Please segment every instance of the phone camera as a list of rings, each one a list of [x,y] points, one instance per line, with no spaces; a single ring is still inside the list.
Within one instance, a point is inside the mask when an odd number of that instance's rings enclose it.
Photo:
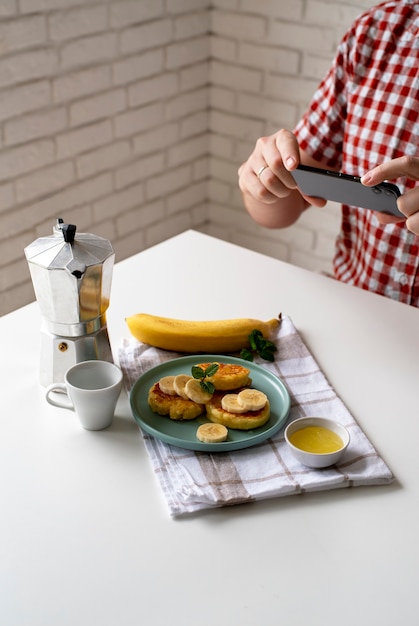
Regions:
[[[374,193],[379,194],[381,193],[381,189],[378,187],[373,187],[372,189]]]

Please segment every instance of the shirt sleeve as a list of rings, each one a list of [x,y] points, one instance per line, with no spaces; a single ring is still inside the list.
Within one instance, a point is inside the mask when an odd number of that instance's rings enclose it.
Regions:
[[[347,101],[346,90],[348,82],[348,74],[350,62],[348,51],[350,36],[349,31],[338,47],[333,63],[327,74],[316,91],[308,109],[294,130],[301,148],[316,160],[332,168],[341,169],[342,165],[342,154],[345,131],[345,125],[347,114]]]

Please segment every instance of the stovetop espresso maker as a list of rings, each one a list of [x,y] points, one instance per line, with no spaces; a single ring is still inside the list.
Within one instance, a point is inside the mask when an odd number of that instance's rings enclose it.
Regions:
[[[109,305],[113,266],[115,255],[109,240],[87,233],[76,234],[76,225],[65,224],[62,219],[58,219],[51,236],[41,237],[25,248],[25,252],[35,292],[42,316],[40,378],[41,384],[46,386],[54,382],[62,382],[67,369],[77,362],[94,359],[113,361],[106,323],[106,311]]]

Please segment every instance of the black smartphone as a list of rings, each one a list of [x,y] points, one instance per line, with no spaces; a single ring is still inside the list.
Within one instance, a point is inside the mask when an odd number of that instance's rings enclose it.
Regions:
[[[376,186],[368,187],[362,184],[359,177],[349,175],[339,172],[300,165],[291,172],[299,188],[305,195],[322,198],[339,203],[372,210],[404,218],[406,217],[397,209],[397,198],[401,195],[398,187],[391,183],[384,182]]]

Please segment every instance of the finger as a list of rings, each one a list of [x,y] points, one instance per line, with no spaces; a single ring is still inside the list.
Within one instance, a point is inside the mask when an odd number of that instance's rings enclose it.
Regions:
[[[292,161],[292,166],[297,166],[300,158],[297,139],[291,132],[283,129],[272,135],[258,138],[254,151],[247,161],[239,169],[239,185],[242,191],[247,191],[256,198],[265,202],[273,202],[276,198],[286,197],[292,190],[297,188],[296,182],[284,164],[284,158]],[[280,151],[284,149],[284,156]]]
[[[260,188],[259,193],[266,197],[264,192],[268,192],[276,199],[288,196],[293,188],[297,188],[293,178],[289,184],[283,182],[268,165],[259,169],[256,175]]]
[[[250,195],[256,199],[267,204],[274,203],[278,198],[278,196],[270,192],[260,179],[263,173],[263,171],[258,178],[256,170],[256,166],[254,164],[254,159],[251,157],[247,162],[241,165],[238,172],[239,176],[238,184],[241,191]],[[260,172],[260,166],[258,170]]]
[[[304,194],[301,194],[303,197],[309,204],[318,208],[322,208],[323,207],[327,204],[327,200],[323,198],[308,196]]]
[[[419,187],[415,187],[415,188],[408,191],[404,194],[399,197],[397,201],[397,205],[399,209],[402,213],[408,217],[413,215],[419,211]]]
[[[394,216],[386,213],[376,212],[375,214],[379,223],[384,225],[388,224],[392,224],[404,222],[405,218]]]
[[[271,194],[275,199],[289,195],[290,191],[296,188],[297,186],[291,174],[283,167],[281,158],[271,138],[259,138],[257,144],[257,148],[248,160],[246,164],[245,169],[241,168],[241,177],[244,184],[249,190],[256,197],[265,201],[273,201],[269,194]]]
[[[419,212],[415,212],[415,213],[408,217],[406,221],[406,225],[408,229],[416,235],[419,235]]]
[[[360,178],[363,185],[372,186],[378,184],[386,180],[393,180],[400,177],[405,176],[413,180],[419,180],[419,158],[404,156],[391,160],[379,165],[366,173]]]
[[[263,166],[254,169],[256,169],[255,173],[260,182],[263,184],[273,192],[280,196],[286,195],[292,190],[297,188],[297,184],[292,175],[284,166],[281,156],[277,151],[267,147],[263,155],[264,161]]]
[[[281,156],[281,160],[284,167],[289,171],[295,169],[298,165],[300,161],[300,154],[299,145],[296,136],[290,131],[282,128],[276,135],[276,147]]]

